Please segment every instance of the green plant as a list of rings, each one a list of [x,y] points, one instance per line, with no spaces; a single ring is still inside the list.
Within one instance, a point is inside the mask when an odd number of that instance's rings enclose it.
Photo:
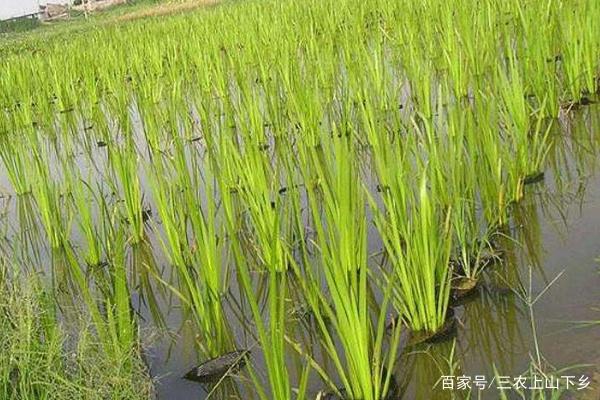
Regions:
[[[55,297],[36,276],[23,273],[20,267],[2,258],[0,269],[0,326],[2,330],[0,337],[0,346],[3,350],[0,356],[0,396],[5,399],[99,399],[108,397],[116,399],[147,399],[153,395],[153,385],[138,348],[132,347],[117,358],[113,354],[105,352],[92,327],[88,325],[87,316],[79,310],[62,309],[62,313],[75,315],[74,326],[68,326],[59,312]],[[129,368],[122,367],[129,364]]]

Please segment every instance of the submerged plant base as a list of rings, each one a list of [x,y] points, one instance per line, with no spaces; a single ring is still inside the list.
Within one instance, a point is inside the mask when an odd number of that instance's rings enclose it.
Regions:
[[[534,184],[540,182],[544,180],[545,174],[542,170],[541,172],[534,173],[526,176],[523,179],[523,185],[527,185]]]
[[[347,392],[344,388],[337,388],[339,394],[335,392],[331,391],[324,394],[323,395],[321,391],[321,397],[316,397],[324,400],[360,400],[350,397]],[[395,400],[399,398],[396,393],[391,393],[382,399],[385,400]]]
[[[435,332],[422,331],[412,332],[407,345],[411,347],[421,344],[431,344],[444,342],[453,339],[456,335],[457,329],[455,314],[453,308],[448,308],[444,324]]]
[[[246,361],[246,357],[250,350],[241,350],[237,351],[231,352],[207,361],[189,371],[184,377],[184,379],[201,383],[216,383],[233,371],[237,371],[245,365]]]
[[[476,289],[478,283],[478,279],[474,278],[463,277],[457,280],[452,286],[452,295],[456,297],[463,297],[467,295]]]
[[[455,306],[464,304],[476,298],[479,292],[479,283],[478,279],[464,277],[458,279],[453,285],[451,291],[451,299],[450,301],[451,305]]]
[[[103,269],[109,266],[110,265],[108,261],[104,260],[96,263],[91,263],[87,262],[87,266],[94,269]]]
[[[326,391],[328,392],[321,391],[317,397],[323,400],[358,400],[351,397],[350,396],[345,388],[338,387],[337,392],[331,391]],[[402,397],[400,389],[396,380],[392,374],[390,381],[388,392],[386,396],[381,399],[383,400],[396,400]],[[383,373],[385,377],[386,372],[386,368],[383,368]]]
[[[320,397],[324,400],[354,400],[349,398],[348,395],[347,391],[343,388],[338,388],[337,391],[338,393],[331,391],[326,393]]]
[[[576,110],[584,106],[592,105],[597,103],[597,101],[593,100],[586,96],[584,96],[578,101],[572,101],[561,104],[561,108],[566,111]]]

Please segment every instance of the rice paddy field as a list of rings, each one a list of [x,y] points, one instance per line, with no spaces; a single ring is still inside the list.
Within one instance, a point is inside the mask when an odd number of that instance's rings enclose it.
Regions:
[[[0,43],[0,399],[333,399],[356,400],[427,399],[600,399],[600,292],[600,105],[600,3],[596,0],[501,1],[497,0],[238,0],[188,12],[95,26],[74,33]],[[505,377],[528,379],[527,387],[498,385]],[[528,387],[537,378],[562,382],[559,386]],[[459,387],[458,377],[470,378],[472,385]],[[574,376],[568,388],[563,376]]]

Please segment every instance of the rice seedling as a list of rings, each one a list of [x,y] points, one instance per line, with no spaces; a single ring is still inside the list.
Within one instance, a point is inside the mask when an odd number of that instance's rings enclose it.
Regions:
[[[45,236],[44,228],[39,226],[39,221],[36,214],[36,206],[35,199],[31,196],[19,196],[16,200],[16,225],[13,229],[17,232],[17,237],[22,247],[18,250],[12,250],[16,253],[19,252],[32,258],[37,262],[41,262],[40,249],[44,247],[45,240]]]
[[[109,160],[114,176],[115,182],[118,182],[121,194],[123,198],[126,219],[130,229],[132,243],[138,243],[143,240],[145,235],[143,209],[143,198],[139,180],[138,169],[138,155],[134,145],[130,139],[124,145],[109,152]]]
[[[474,164],[479,155],[476,150],[479,138],[475,136],[473,109],[468,106],[442,108],[439,104],[435,126],[427,121],[422,122],[422,129],[416,125],[416,129],[425,139],[423,145],[428,151],[427,166],[436,197],[440,207],[452,210],[451,225],[455,253],[452,262],[454,269],[453,274],[458,276],[458,282],[453,282],[453,287],[477,284],[478,276],[486,263],[483,256],[488,243],[488,231],[487,224],[479,218],[478,185],[478,172],[464,168],[464,164]],[[443,90],[439,88],[437,97],[443,97]],[[484,179],[491,179],[484,175]]]
[[[232,140],[222,142],[219,152],[224,163],[224,172],[218,181],[222,206],[231,240],[231,247],[236,265],[238,280],[250,308],[253,321],[256,326],[258,342],[262,348],[268,379],[268,393],[251,368],[251,376],[257,386],[259,396],[264,399],[271,397],[286,399],[292,399],[291,385],[285,358],[285,301],[287,290],[287,267],[293,262],[286,238],[283,233],[285,208],[272,197],[277,191],[278,179],[268,179],[269,164],[256,142],[247,136],[243,153]],[[267,322],[261,314],[252,276],[257,273],[265,278],[268,290],[267,297]],[[250,232],[243,232],[243,225],[238,222],[246,213],[251,221]],[[251,114],[249,123],[262,127],[258,114]],[[245,255],[250,250],[256,257]]]
[[[280,265],[264,265],[268,288],[267,300],[268,304],[268,322],[264,321],[252,281],[251,270],[247,259],[243,254],[244,250],[239,240],[233,240],[232,249],[236,263],[238,276],[245,298],[250,306],[252,318],[256,326],[258,341],[261,345],[268,377],[268,386],[269,392],[265,391],[264,385],[254,373],[250,374],[256,385],[259,397],[266,400],[270,396],[283,399],[291,399],[292,393],[285,358],[285,312],[284,308],[287,282],[287,276],[283,270],[287,262],[287,257],[283,259],[269,259],[270,262],[276,262]],[[223,203],[229,226],[235,226],[235,215],[231,206],[228,194],[223,194]],[[261,256],[266,257],[273,254],[268,247]]]
[[[523,62],[524,70],[524,75],[531,78],[531,93],[526,94],[534,97],[542,107],[539,111],[542,115],[554,118],[558,117],[560,108],[559,63],[561,56],[555,53],[560,21],[556,19],[556,8],[563,6],[558,2],[547,2],[544,7],[534,7],[515,2],[514,7],[520,22],[519,28],[523,33],[520,45],[520,51],[523,57],[527,57],[527,62]],[[537,23],[540,19],[547,23]],[[540,40],[543,36],[544,40]]]
[[[60,184],[51,176],[48,166],[49,161],[48,150],[42,145],[40,153],[34,154],[34,159],[29,171],[32,182],[32,195],[35,200],[41,220],[43,226],[44,226],[49,244],[54,249],[60,248],[63,244],[69,229],[66,225],[70,224],[68,210],[64,210],[67,205],[63,201]]]
[[[207,287],[204,278],[204,268],[211,268],[198,263],[192,257],[192,244],[187,242],[187,217],[184,210],[178,205],[178,201],[183,201],[176,188],[165,181],[165,177],[158,178],[159,173],[155,173],[152,184],[155,202],[161,221],[166,240],[161,242],[171,264],[176,270],[179,281],[178,288],[173,288],[193,317],[193,321],[198,325],[202,339],[200,345],[206,355],[215,356],[223,350],[221,345],[211,339],[215,333],[215,325],[220,323],[218,319],[214,319],[215,315],[211,314],[211,310],[215,311],[215,307],[220,307],[218,297]],[[220,335],[216,335],[217,340]]]
[[[59,245],[53,248],[53,254],[61,261],[53,264],[53,273],[55,280],[60,276],[69,281],[69,291],[73,297],[80,301],[93,324],[93,328],[99,344],[106,355],[117,363],[124,361],[128,362],[126,357],[137,345],[137,336],[135,324],[131,310],[125,259],[125,248],[126,235],[123,229],[115,229],[115,213],[112,213],[107,224],[111,228],[106,231],[106,237],[108,261],[106,274],[91,274],[94,280],[89,280],[67,236],[63,235],[58,236]],[[94,283],[99,290],[101,296],[97,296],[90,282]],[[88,268],[103,268],[101,264]],[[122,364],[121,368],[128,368],[127,364]]]
[[[440,209],[436,199],[436,193],[427,187],[428,177],[427,168],[414,180],[410,173],[409,161],[398,142],[392,142],[375,132],[369,132],[373,148],[372,155],[380,184],[384,189],[381,195],[383,205],[378,206],[374,200],[371,201],[375,209],[375,220],[391,264],[391,270],[387,279],[395,279],[398,283],[394,285],[395,299],[394,303],[406,324],[415,331],[437,332],[445,322],[450,290],[449,260],[452,247],[451,212],[450,208]],[[396,160],[396,166],[390,163],[391,158]]]
[[[164,285],[157,284],[155,276],[159,274],[159,265],[154,254],[152,246],[149,243],[143,242],[138,245],[131,248],[131,254],[129,260],[129,275],[130,287],[135,289],[139,294],[139,298],[137,304],[132,301],[132,307],[137,310],[147,307],[155,325],[162,331],[166,331],[168,327],[162,306],[166,301],[170,292]]]
[[[201,331],[203,339],[200,345],[208,356],[215,357],[232,348],[231,338],[228,338],[226,323],[223,319],[221,296],[225,294],[228,273],[222,269],[227,255],[226,248],[225,231],[218,228],[225,226],[224,221],[220,221],[216,200],[217,192],[210,180],[210,176],[199,177],[196,173],[204,164],[196,164],[197,160],[186,154],[182,138],[178,137],[173,139],[175,151],[171,160],[155,159],[151,176],[151,187],[166,238],[163,244],[171,263],[177,270],[180,278],[181,292]],[[174,176],[170,177],[168,171],[173,171]],[[209,173],[210,168],[206,168],[204,173]]]
[[[162,163],[158,162],[154,164],[155,171],[151,172],[151,187],[153,195],[153,199],[160,217],[164,234],[167,241],[161,240],[167,257],[172,265],[182,268],[186,268],[190,263],[185,241],[185,219],[181,208],[177,206],[176,199],[177,189],[170,185],[169,177],[164,174]]]
[[[31,187],[27,179],[27,165],[29,164],[28,155],[24,141],[25,141],[22,137],[9,138],[5,133],[0,139],[0,156],[3,162],[6,171],[14,190],[17,195],[24,195],[30,193]]]
[[[218,217],[223,215],[218,212],[214,196],[216,196],[216,188],[207,182],[205,188],[207,195],[205,209],[193,206],[195,198],[192,198],[193,194],[189,191],[187,200],[190,205],[190,224],[194,237],[193,241],[192,258],[199,267],[200,278],[209,308],[208,313],[202,316],[203,320],[213,321],[211,326],[207,326],[206,332],[210,332],[212,338],[209,342],[215,342],[214,347],[221,353],[232,347],[232,340],[229,336],[229,328],[222,309],[222,298],[228,289],[229,271],[229,250],[227,246],[225,229],[218,229],[226,224]]]
[[[379,222],[382,229],[387,229],[381,233],[387,240],[388,252],[392,254],[393,272],[401,283],[404,279],[407,284],[400,284],[397,294],[396,305],[407,325],[416,331],[437,332],[446,320],[446,314],[449,296],[449,262],[452,240],[450,235],[451,229],[450,223],[452,210],[446,210],[442,213],[437,209],[434,201],[435,195],[429,193],[426,187],[426,179],[422,176],[418,194],[413,201],[418,204],[417,208],[410,209],[409,221],[403,221],[404,226],[399,227],[403,240],[393,244],[392,238],[399,233],[389,232],[398,228],[393,226],[385,227],[383,219]],[[406,248],[402,249],[403,241]]]
[[[312,272],[310,266],[314,261],[303,245],[304,263],[307,269],[304,286],[305,295],[318,322],[324,346],[334,364],[347,396],[352,398],[383,399],[388,395],[399,337],[400,328],[396,326],[390,346],[390,353],[384,354],[385,313],[390,302],[392,283],[385,285],[380,312],[372,318],[369,304],[372,300],[368,288],[369,269],[367,253],[366,199],[360,184],[352,138],[338,138],[335,133],[332,139],[323,139],[320,146],[300,149],[302,165],[306,166],[303,172],[305,182],[320,181],[320,185],[308,185],[306,189],[310,209],[316,232],[316,244],[319,254],[320,268]],[[321,280],[326,284],[327,296],[322,293]],[[334,333],[328,328],[325,321],[331,321]],[[337,349],[335,337],[339,339],[341,351]]]
[[[551,126],[545,126],[540,111],[535,111],[536,121],[532,123],[530,107],[524,95],[526,91],[519,67],[512,52],[508,53],[508,73],[499,72],[498,82],[500,82],[501,103],[500,121],[506,136],[507,145],[505,149],[513,155],[514,161],[508,165],[508,179],[516,183],[516,190],[512,197],[516,202],[522,198],[524,182],[542,172],[542,168],[548,149],[548,136]],[[547,99],[543,99],[542,108]]]
[[[563,49],[561,62],[563,66],[565,86],[571,101],[577,102],[586,94],[595,93],[598,89],[598,61],[595,55],[598,51],[599,41],[597,36],[598,28],[594,22],[600,13],[596,4],[591,1],[584,1],[580,6],[561,15],[561,34],[569,43]]]
[[[247,346],[259,346],[267,377],[254,362],[248,369],[259,398],[289,399],[307,397],[314,371],[336,394],[359,399],[382,399],[394,394],[392,373],[400,341],[401,325],[430,338],[446,326],[452,289],[480,281],[491,243],[501,236],[519,237],[519,231],[506,228],[530,220],[538,230],[535,205],[527,203],[525,185],[542,178],[547,163],[562,171],[559,141],[573,136],[575,109],[594,103],[600,69],[599,8],[594,0],[527,2],[467,1],[310,0],[303,2],[267,0],[231,3],[204,12],[98,27],[83,34],[62,35],[0,49],[0,154],[7,183],[18,196],[19,237],[6,228],[8,242],[32,239],[40,228],[62,263],[52,271],[71,287],[70,296],[84,305],[103,353],[118,360],[137,350],[140,321],[132,311],[131,297],[139,294],[157,316],[167,305],[151,291],[156,286],[179,299],[181,319],[193,326],[200,360],[238,350],[224,299],[249,307],[250,318],[239,317]],[[385,315],[393,308],[401,316],[391,335],[385,335]],[[300,308],[310,315],[311,323],[290,326]],[[27,201],[35,202],[39,222],[29,215]],[[540,247],[536,237],[522,239],[531,247]],[[382,265],[371,252],[383,247]],[[287,364],[290,350],[296,353],[295,367]],[[591,161],[598,147],[587,142]],[[573,168],[585,170],[583,157]],[[32,243],[21,252],[34,252]]]
[[[98,266],[102,263],[103,247],[101,238],[102,232],[98,228],[98,224],[96,218],[102,219],[103,215],[99,213],[95,216],[92,208],[94,192],[92,188],[88,185],[89,177],[86,182],[82,178],[80,174],[67,172],[69,181],[69,192],[74,205],[77,223],[85,238],[86,242],[86,254],[84,257],[89,266]]]
[[[117,359],[123,359],[124,355],[137,345],[137,330],[131,306],[131,299],[125,254],[125,249],[126,237],[123,230],[115,229],[110,237],[111,243],[108,249],[109,265],[109,294],[104,297],[105,324],[114,349],[117,353]]]
[[[504,150],[502,142],[497,140],[497,127],[499,117],[493,107],[488,97],[481,95],[478,99],[480,110],[475,117],[475,125],[479,127],[480,134],[474,143],[474,148],[480,168],[476,177],[478,189],[485,219],[491,227],[504,226],[508,221],[508,204],[510,200],[510,194],[516,190],[517,183],[513,180],[507,180],[508,161],[503,156]]]
[[[440,17],[443,21],[443,24],[447,29],[441,41],[443,48],[443,64],[448,74],[447,80],[451,83],[454,97],[457,99],[467,98],[472,87],[471,81],[472,76],[469,72],[474,68],[469,64],[474,60],[469,57],[469,51],[473,50],[467,46],[462,48],[466,41],[468,44],[475,34],[472,30],[477,30],[477,24],[473,24],[466,14],[458,21],[462,30],[454,29],[454,23],[453,10],[456,5],[449,2],[441,6],[444,8]],[[474,9],[475,13],[479,12]]]

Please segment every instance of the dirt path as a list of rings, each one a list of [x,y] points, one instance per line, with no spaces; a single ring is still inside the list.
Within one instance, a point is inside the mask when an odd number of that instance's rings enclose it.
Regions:
[[[167,15],[192,10],[200,7],[212,5],[219,3],[219,0],[189,0],[182,2],[169,2],[158,4],[154,6],[147,7],[141,10],[131,12],[115,18],[115,21],[129,21],[147,17]]]

